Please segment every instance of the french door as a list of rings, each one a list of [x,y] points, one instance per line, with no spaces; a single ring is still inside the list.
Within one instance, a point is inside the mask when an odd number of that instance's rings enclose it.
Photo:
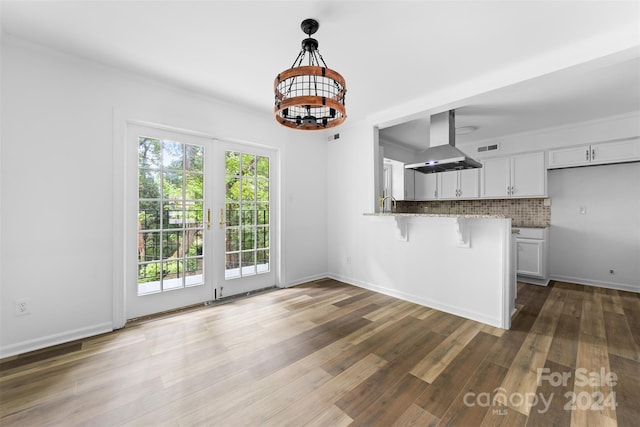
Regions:
[[[224,260],[223,267],[214,269],[217,297],[226,297],[276,285],[276,249],[274,236],[276,231],[274,186],[277,156],[275,151],[228,142],[216,141],[214,153],[214,167],[215,181],[224,184],[214,186],[214,197],[220,235],[217,241],[224,244],[216,244],[217,253],[213,256],[217,260]]]
[[[127,203],[128,209],[126,311],[127,319],[174,309],[256,289],[275,285],[275,269],[272,233],[273,204],[272,197],[274,154],[267,150],[257,150],[247,146],[222,142],[203,136],[138,125],[129,125],[127,132],[128,180]]]

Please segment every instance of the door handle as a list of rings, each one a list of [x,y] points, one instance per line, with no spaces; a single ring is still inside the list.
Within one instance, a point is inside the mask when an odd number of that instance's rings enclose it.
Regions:
[[[220,208],[219,217],[219,224],[220,228],[225,228],[223,227],[227,224],[226,223],[224,219],[224,212],[223,208]]]

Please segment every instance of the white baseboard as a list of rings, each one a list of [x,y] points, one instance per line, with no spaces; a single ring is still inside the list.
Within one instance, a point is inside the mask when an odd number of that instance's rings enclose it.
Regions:
[[[390,289],[367,283],[339,275],[329,274],[328,277],[349,284],[387,295],[396,298],[441,311],[500,328],[504,328],[501,324],[500,319],[486,316],[480,313],[465,310],[439,302],[434,300],[426,299],[402,292],[394,289]]]
[[[0,358],[8,357],[48,347],[73,341],[79,339],[85,338],[96,335],[113,331],[113,327],[111,321],[100,324],[65,332],[50,335],[5,346],[0,349]]]
[[[296,279],[283,285],[284,286],[280,286],[284,288],[293,287],[302,284],[330,277],[331,276],[327,273],[324,273],[320,274],[303,277],[303,278]]]
[[[548,279],[537,278],[526,276],[517,275],[517,281],[529,284],[537,285],[542,286],[548,286],[550,280]]]
[[[572,283],[589,286],[601,287],[611,289],[640,293],[640,286],[628,284],[617,283],[600,281],[596,281],[588,279],[575,277],[555,275],[550,275],[550,280]]]

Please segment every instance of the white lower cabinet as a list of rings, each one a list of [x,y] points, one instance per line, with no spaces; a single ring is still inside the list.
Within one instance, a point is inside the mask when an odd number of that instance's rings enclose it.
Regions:
[[[517,274],[526,275],[537,277],[542,277],[543,275],[542,267],[543,251],[543,241],[532,240],[517,239],[518,257]]]
[[[549,242],[548,235],[548,228],[514,228],[513,231],[516,237],[517,259],[517,266],[516,270],[519,281],[541,285],[548,285],[548,246]]]

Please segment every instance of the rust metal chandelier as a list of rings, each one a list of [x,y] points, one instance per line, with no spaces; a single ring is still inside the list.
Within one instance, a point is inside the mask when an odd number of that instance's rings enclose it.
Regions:
[[[302,49],[290,68],[278,74],[274,82],[275,102],[274,112],[276,120],[281,124],[291,128],[305,130],[319,130],[339,126],[346,118],[345,102],[346,86],[344,78],[336,71],[328,68],[324,60],[318,51],[318,41],[310,36],[318,30],[319,24],[315,19],[305,19],[301,24],[302,31],[308,36],[302,42]]]

